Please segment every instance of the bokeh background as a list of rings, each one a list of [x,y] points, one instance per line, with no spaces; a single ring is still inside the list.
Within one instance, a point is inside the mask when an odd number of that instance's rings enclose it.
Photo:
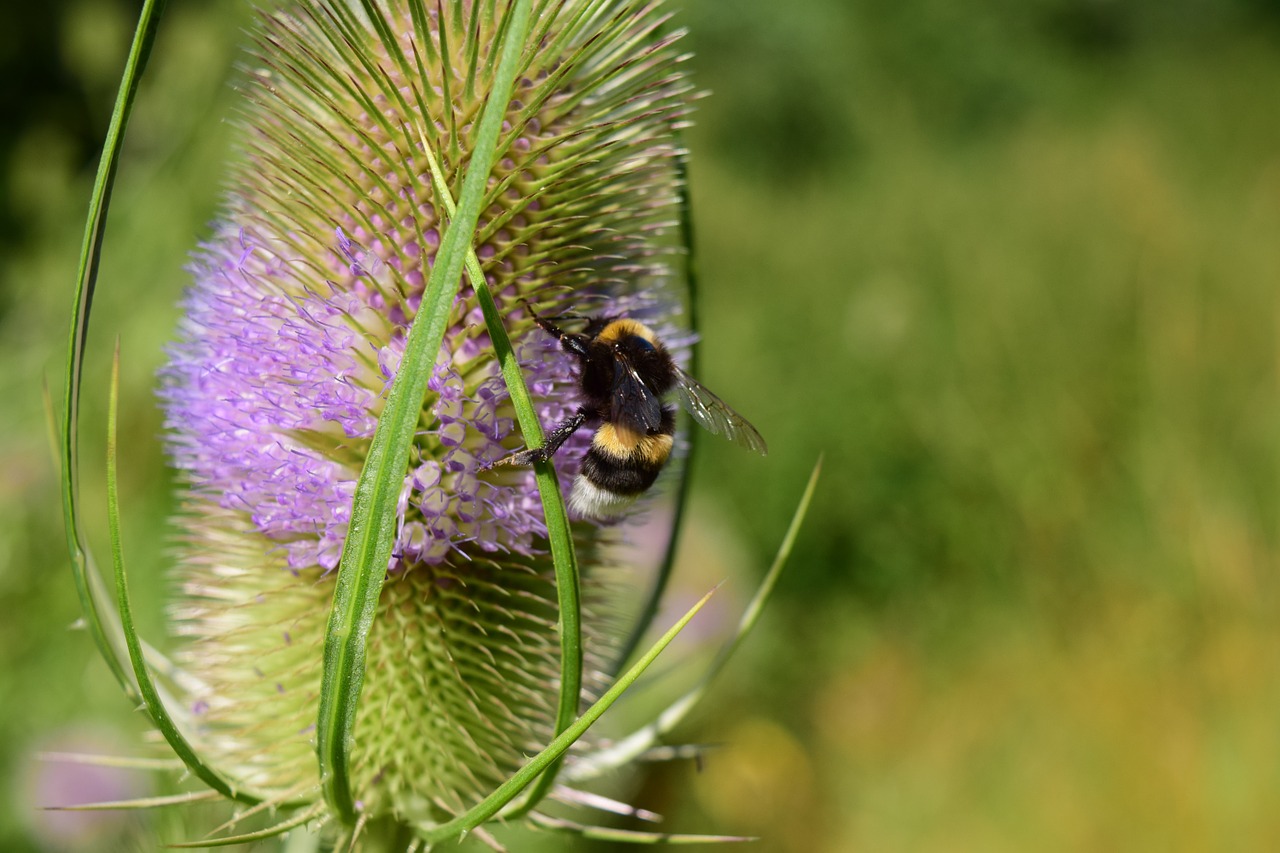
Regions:
[[[656,765],[621,791],[669,816],[666,828],[761,835],[757,851],[1280,850],[1280,492],[1280,303],[1280,5],[1263,0],[682,0],[698,84],[711,90],[689,135],[704,319],[703,380],[753,420],[771,443],[767,461],[707,441],[699,459],[679,582],[685,598],[729,578],[703,633],[724,632],[771,558],[816,457],[826,459],[817,500],[768,615],[680,739],[716,745],[701,764]],[[15,4],[4,14],[0,176],[0,850],[143,850],[196,833],[176,815],[74,821],[32,808],[72,791],[91,799],[157,790],[157,781],[32,763],[35,749],[136,752],[143,727],[78,631],[40,385],[57,389],[84,208],[137,7],[121,0]],[[85,412],[85,493],[99,510],[104,360],[115,334],[124,346],[125,534],[145,635],[160,637],[170,479],[159,450],[153,374],[175,322],[185,256],[215,212],[231,131],[233,66],[249,15],[242,1],[172,0],[129,136],[104,256]]]

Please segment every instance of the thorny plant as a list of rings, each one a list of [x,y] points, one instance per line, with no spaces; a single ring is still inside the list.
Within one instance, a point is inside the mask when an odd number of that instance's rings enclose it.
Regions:
[[[242,804],[235,818],[192,847],[239,843],[308,828],[315,842],[345,849],[420,849],[473,832],[496,846],[484,823],[519,820],[553,830],[646,841],[711,841],[721,838],[586,827],[545,814],[546,796],[643,815],[582,790],[593,779],[655,748],[694,703],[755,621],[787,555],[813,488],[812,478],[777,558],[731,641],[696,688],[640,730],[612,743],[583,735],[701,607],[705,597],[643,654],[636,654],[664,590],[675,542],[630,627],[617,618],[625,577],[615,543],[635,526],[570,519],[561,494],[591,436],[576,435],[559,455],[528,470],[487,467],[517,446],[541,446],[542,429],[576,405],[572,364],[535,325],[524,303],[638,317],[660,332],[686,367],[693,354],[691,242],[679,133],[689,110],[690,88],[667,16],[656,0],[404,0],[300,3],[259,17],[242,119],[242,151],[215,231],[195,256],[182,326],[160,380],[169,446],[182,486],[171,658],[144,644],[135,630],[126,585],[116,492],[115,380],[108,424],[108,499],[115,595],[99,577],[80,530],[77,480],[78,404],[90,303],[120,142],[156,25],[159,2],[145,5],[94,189],[74,310],[61,446],[68,541],[87,624],[115,676],[210,795]],[[276,817],[265,829],[224,835],[260,812]],[[201,795],[117,804],[145,808]]]

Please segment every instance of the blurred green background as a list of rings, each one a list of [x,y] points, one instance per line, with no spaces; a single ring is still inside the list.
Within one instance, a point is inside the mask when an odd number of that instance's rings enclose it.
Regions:
[[[721,744],[703,763],[653,767],[626,796],[669,815],[666,828],[761,835],[758,851],[1280,850],[1280,592],[1277,578],[1280,448],[1280,4],[1258,0],[796,0],[685,0],[697,84],[709,89],[689,138],[703,286],[704,381],[752,419],[771,443],[766,461],[708,441],[699,460],[681,584],[687,596],[729,576],[706,631],[725,630],[771,557],[816,457],[826,454],[822,485],[787,574],[761,627],[680,738]],[[6,75],[0,143],[0,431],[0,850],[106,849],[114,832],[133,850],[184,837],[173,815],[145,827],[70,829],[30,805],[61,778],[30,761],[33,749],[134,750],[141,727],[79,631],[40,393],[42,377],[58,389],[72,280],[92,175],[136,9],[117,0],[15,5],[0,44]],[[123,338],[126,538],[147,636],[160,636],[170,479],[159,451],[152,376],[175,322],[185,256],[215,212],[236,97],[227,81],[249,15],[241,2],[173,0],[130,133],[104,258],[85,415],[85,492],[99,511],[104,360],[115,334]]]

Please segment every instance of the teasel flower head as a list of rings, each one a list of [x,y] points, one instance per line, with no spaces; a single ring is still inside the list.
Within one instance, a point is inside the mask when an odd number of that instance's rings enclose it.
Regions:
[[[232,788],[325,820],[325,769],[317,761],[317,703],[322,691],[326,636],[361,477],[432,276],[500,76],[501,47],[518,25],[515,0],[356,3],[296,4],[260,17],[244,90],[241,155],[212,235],[196,253],[181,329],[161,378],[168,444],[183,486],[176,600],[178,715],[202,761]],[[487,466],[523,444],[476,282],[463,280],[445,323],[398,490],[390,553],[367,637],[345,780],[357,821],[427,828],[444,826],[499,787],[556,735],[562,652],[551,538],[534,470]],[[541,424],[555,424],[578,407],[575,365],[532,320],[530,309],[634,316],[659,330],[682,359],[692,338],[678,331],[679,127],[686,118],[690,89],[660,3],[631,0],[541,0],[532,5],[505,109],[472,245]],[[585,700],[600,695],[618,641],[608,554],[618,527],[576,519],[571,530],[582,570]],[[569,485],[591,436],[584,430],[556,455],[560,483]]]

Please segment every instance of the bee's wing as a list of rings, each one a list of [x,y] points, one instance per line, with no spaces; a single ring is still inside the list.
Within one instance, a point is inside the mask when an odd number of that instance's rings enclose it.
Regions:
[[[680,405],[688,411],[699,424],[713,434],[721,435],[737,444],[763,455],[767,454],[767,443],[751,424],[716,395],[682,370],[677,369],[676,392]]]
[[[659,428],[662,422],[662,406],[660,397],[648,388],[629,361],[619,357],[615,362],[615,373],[611,404],[611,420],[643,435]]]

